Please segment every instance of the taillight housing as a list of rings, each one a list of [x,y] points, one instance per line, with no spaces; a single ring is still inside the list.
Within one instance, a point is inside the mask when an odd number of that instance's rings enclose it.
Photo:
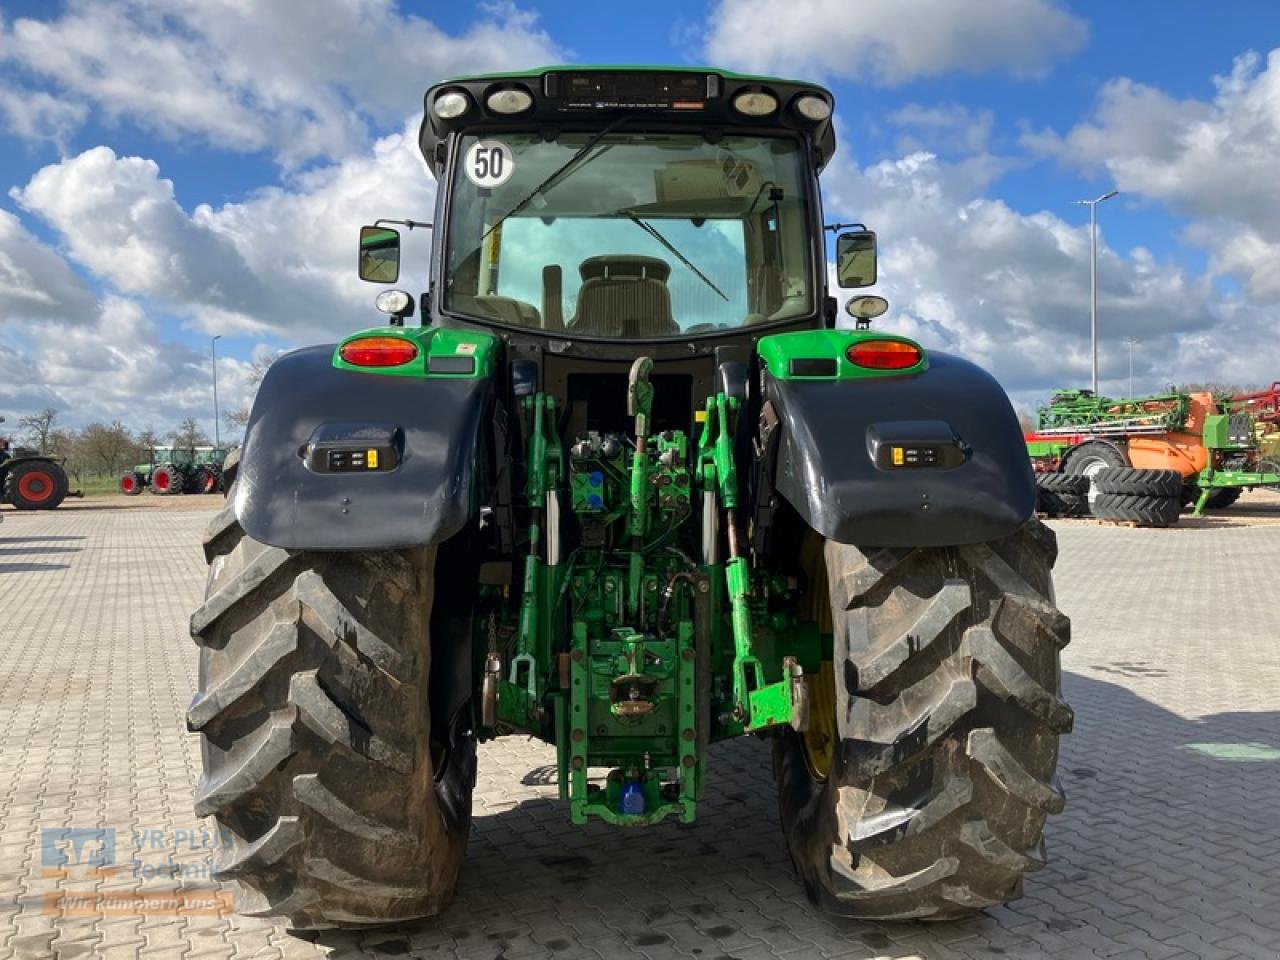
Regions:
[[[354,366],[371,367],[387,367],[400,366],[413,361],[419,356],[419,348],[413,341],[397,337],[372,336],[353,339],[341,345],[338,352],[341,359]]]
[[[905,370],[919,365],[924,357],[919,346],[904,341],[883,339],[869,339],[855,342],[846,349],[846,356],[850,363],[863,368],[877,370]]]

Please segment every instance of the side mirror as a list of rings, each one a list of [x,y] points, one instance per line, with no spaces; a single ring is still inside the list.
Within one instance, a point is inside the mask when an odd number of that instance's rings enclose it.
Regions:
[[[358,266],[359,277],[363,280],[376,283],[393,283],[398,279],[400,264],[400,236],[398,230],[380,226],[362,226],[360,232],[360,246]]]
[[[841,288],[858,288],[874,285],[877,279],[877,259],[876,234],[871,231],[853,231],[838,235],[836,246],[837,282]]]

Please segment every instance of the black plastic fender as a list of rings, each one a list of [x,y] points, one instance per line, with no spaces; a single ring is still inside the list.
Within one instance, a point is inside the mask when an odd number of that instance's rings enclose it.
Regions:
[[[776,489],[814,530],[830,540],[864,546],[946,546],[988,541],[1011,534],[1032,516],[1036,500],[1034,477],[1016,414],[1001,386],[983,369],[952,355],[929,352],[929,368],[916,375],[857,379],[776,379],[764,373],[764,398],[774,406],[780,429],[775,476]],[[910,462],[911,451],[937,451],[937,463]],[[903,465],[893,465],[894,447],[907,451]]]
[[[285,549],[356,550],[408,548],[442,542],[456,533],[478,512],[483,424],[493,391],[491,380],[476,378],[414,378],[340,370],[332,366],[333,344],[300,349],[283,356],[270,367],[260,387],[250,416],[237,477],[234,512],[249,537]],[[351,449],[388,444],[394,455],[381,457],[380,469],[325,471],[315,455],[316,442],[342,447],[345,437]]]

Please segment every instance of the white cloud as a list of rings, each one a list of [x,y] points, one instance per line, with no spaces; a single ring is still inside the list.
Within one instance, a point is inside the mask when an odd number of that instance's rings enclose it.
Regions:
[[[354,268],[358,225],[379,216],[431,220],[435,187],[417,149],[415,119],[400,133],[379,139],[367,152],[293,178],[290,188],[264,188],[245,201],[216,208],[202,204],[189,214],[176,201],[173,188],[152,159],[118,156],[109,147],[97,147],[40,169],[25,186],[10,192],[17,203],[56,229],[69,256],[122,293],[146,298],[192,319],[208,333],[272,333],[297,343],[317,342],[370,323],[371,287],[358,281]],[[421,255],[415,276],[413,259],[406,259],[405,284],[426,284],[426,257]],[[406,237],[407,257],[425,253],[426,238]]]
[[[1211,270],[1240,276],[1252,298],[1267,302],[1280,301],[1280,192],[1275,188],[1280,161],[1280,52],[1277,48],[1264,61],[1253,53],[1237,58],[1229,76],[1215,78],[1216,94],[1212,101],[1178,100],[1155,88],[1120,78],[1103,87],[1093,117],[1062,136],[1047,131],[1026,136],[1028,146],[1087,171],[1104,170],[1122,192],[1138,194],[1165,203],[1176,213],[1193,219],[1187,238],[1211,251]]]
[[[58,119],[65,127],[87,103],[110,120],[124,119],[176,140],[194,136],[217,147],[238,151],[269,151],[287,164],[343,155],[367,145],[369,127],[395,123],[433,80],[455,74],[527,67],[559,59],[559,52],[531,15],[506,2],[482,5],[479,19],[460,34],[448,34],[423,17],[401,14],[393,0],[179,0],[161,5],[141,0],[72,0],[63,15],[47,20],[20,18],[6,28],[0,21],[0,59],[48,81],[60,91]],[[10,120],[14,127],[36,129],[28,119]]]
[[[748,70],[801,76],[822,75],[867,80],[890,85],[951,72],[1007,72],[1016,75],[1040,74],[1055,61],[1077,51],[1087,39],[1088,26],[1053,0],[980,0],[963,3],[952,0],[783,0],[720,0],[707,20],[706,56],[713,62]]]
[[[0,210],[0,328],[32,319],[55,318],[66,324],[80,324],[92,320],[97,314],[97,301],[59,254],[32,235],[11,212]]]
[[[1090,372],[1088,294],[1088,228],[1045,212],[1023,214],[988,196],[982,157],[950,164],[929,153],[919,152],[861,168],[848,158],[837,160],[823,177],[829,218],[862,220],[879,233],[882,254],[878,292],[890,299],[891,311],[876,327],[919,337],[924,345],[965,355],[991,371],[1021,404],[1029,405],[1056,387],[1088,384]],[[1099,250],[1099,310],[1102,389],[1126,391],[1128,354],[1123,338],[1135,336],[1143,343],[1134,361],[1137,388],[1158,389],[1171,380],[1215,380],[1262,381],[1280,364],[1280,345],[1265,337],[1270,322],[1262,312],[1236,300],[1216,301],[1207,278],[1192,276],[1138,248],[1125,257],[1108,247],[1103,234]],[[1232,342],[1254,344],[1246,354],[1229,347]]]

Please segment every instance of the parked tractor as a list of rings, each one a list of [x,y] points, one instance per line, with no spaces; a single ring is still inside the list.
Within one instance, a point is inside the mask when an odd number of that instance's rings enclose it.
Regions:
[[[9,503],[19,510],[52,510],[59,506],[69,494],[69,479],[60,459],[42,454],[38,451],[13,445],[11,439],[0,437],[0,503]]]
[[[202,446],[186,448],[156,446],[152,448],[149,462],[137,465],[122,475],[119,484],[121,492],[127,495],[137,495],[148,488],[156,495],[174,495],[186,493],[211,494],[225,491],[225,486],[222,475],[222,464],[228,452],[225,448]]]
[[[1232,505],[1247,488],[1280,485],[1280,465],[1264,456],[1256,427],[1261,406],[1250,407],[1248,395],[1240,400],[1207,392],[1179,392],[1122,399],[1096,396],[1089,390],[1063,390],[1054,394],[1049,404],[1038,411],[1037,430],[1024,436],[1050,513],[1064,491],[1077,498],[1086,497],[1095,515],[1145,522],[1175,521],[1183,505],[1194,504],[1194,515]],[[1072,516],[1070,507],[1056,512]]]
[[[828,280],[828,232],[840,288],[858,289],[876,282],[876,235],[860,226],[822,224],[818,177],[835,150],[831,93],[817,85],[703,69],[561,67],[447,81],[428,90],[419,146],[439,185],[425,294],[388,289],[376,297],[387,323],[277,359],[258,390],[229,498],[207,533],[208,592],[190,622],[202,664],[187,724],[203,736],[203,769],[194,805],[229,837],[216,873],[239,883],[238,909],[307,928],[389,922],[439,913],[449,901],[468,840],[478,742],[513,734],[555,745],[557,786],[570,821],[632,827],[695,820],[714,773],[717,742],[750,734],[769,741],[784,841],[808,897],[835,914],[888,919],[956,917],[1019,896],[1025,874],[1042,866],[1045,817],[1064,808],[1054,766],[1073,713],[1061,698],[1059,656],[1070,626],[1053,602],[1054,534],[1033,517],[1036,489],[1015,413],[995,379],[967,361],[869,326],[887,302],[861,295],[846,306],[858,329],[842,329]],[[389,284],[401,274],[400,219],[361,229],[359,275]]]

